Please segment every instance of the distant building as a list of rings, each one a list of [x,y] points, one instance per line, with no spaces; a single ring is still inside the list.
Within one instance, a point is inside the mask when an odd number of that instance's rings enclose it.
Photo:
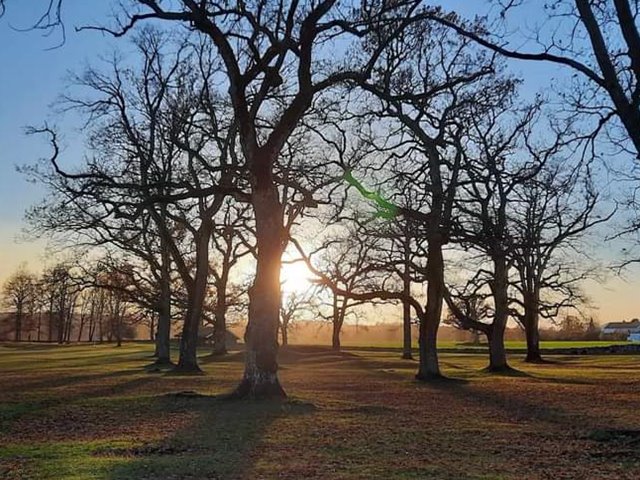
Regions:
[[[609,338],[616,337],[622,339],[626,339],[629,341],[640,341],[640,319],[637,318],[629,321],[617,322],[611,322],[603,326],[601,333],[601,338]]]
[[[201,326],[198,331],[198,343],[201,345],[209,345],[213,343],[213,326]],[[239,342],[240,338],[232,332],[227,329],[225,333],[225,341],[227,349],[234,349],[239,347]],[[176,340],[181,338],[181,332],[177,334],[175,336]]]

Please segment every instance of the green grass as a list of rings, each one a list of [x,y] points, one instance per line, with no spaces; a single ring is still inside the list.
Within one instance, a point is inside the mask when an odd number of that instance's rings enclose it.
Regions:
[[[640,432],[639,408],[640,359],[636,356],[554,356],[548,365],[524,365],[521,355],[511,355],[511,364],[519,371],[512,375],[490,375],[483,370],[487,362],[484,353],[441,353],[442,372],[456,381],[422,384],[413,380],[417,362],[400,360],[397,349],[353,347],[339,354],[322,347],[292,347],[282,352],[280,377],[291,398],[285,402],[224,401],[219,395],[232,389],[242,374],[242,355],[238,352],[217,360],[204,353],[200,357],[205,376],[184,376],[167,373],[147,373],[143,368],[150,360],[151,344],[133,343],[117,348],[110,345],[53,346],[0,344],[0,479],[203,479],[207,478],[372,479],[507,479],[578,478],[623,479],[640,478],[640,460],[634,431]],[[186,390],[197,391],[201,396],[175,395]]]

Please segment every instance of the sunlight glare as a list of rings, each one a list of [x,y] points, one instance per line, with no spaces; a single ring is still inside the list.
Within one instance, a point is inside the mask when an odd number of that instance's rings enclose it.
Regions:
[[[311,286],[311,279],[313,276],[307,267],[303,262],[295,262],[297,263],[283,264],[281,270],[281,280],[283,292],[288,293],[296,292],[301,293],[307,291]]]

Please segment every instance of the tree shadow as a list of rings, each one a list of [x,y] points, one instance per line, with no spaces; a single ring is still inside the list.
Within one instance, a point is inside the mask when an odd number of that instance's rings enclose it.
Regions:
[[[323,346],[306,346],[290,345],[280,351],[279,360],[282,364],[307,363],[335,363],[350,360],[359,359],[360,356],[350,352],[342,350],[335,350],[329,347]]]
[[[256,458],[254,451],[274,421],[285,416],[312,414],[316,409],[314,405],[293,400],[281,401],[262,401],[230,400],[222,396],[187,395],[183,393],[157,396],[157,407],[164,412],[189,412],[197,414],[191,423],[171,436],[155,442],[131,447],[97,451],[94,455],[106,457],[117,457],[115,464],[111,463],[106,478],[113,480],[140,478],[247,478]]]
[[[536,378],[529,373],[515,368],[511,366],[506,366],[498,368],[492,368],[490,365],[480,370],[479,372],[489,376],[500,377],[507,377],[530,378]]]
[[[244,350],[238,351],[232,351],[222,355],[216,354],[209,354],[202,356],[198,357],[198,362],[203,365],[215,363],[240,363],[244,361]]]
[[[572,430],[578,425],[585,425],[602,420],[606,423],[607,419],[593,418],[587,417],[583,414],[570,412],[563,406],[553,404],[546,401],[544,396],[533,397],[525,395],[519,395],[517,390],[510,393],[490,388],[484,388],[474,382],[440,382],[429,385],[460,397],[471,404],[480,405],[508,415],[519,421],[533,421],[556,425]],[[537,380],[548,380],[526,375]]]
[[[466,379],[451,377],[444,375],[434,376],[427,379],[423,379],[413,378],[413,384],[419,387],[430,388],[443,389],[447,390],[453,387],[461,387],[466,385],[470,383],[470,381]]]
[[[19,388],[22,390],[36,390],[44,388],[48,389],[69,386],[78,383],[92,382],[98,380],[128,376],[139,372],[139,369],[124,369],[105,373],[69,375],[53,378],[49,375],[44,378],[39,378],[33,381],[20,382]]]

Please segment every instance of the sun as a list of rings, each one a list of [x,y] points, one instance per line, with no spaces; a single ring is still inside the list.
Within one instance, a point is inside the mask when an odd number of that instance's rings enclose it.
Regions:
[[[311,286],[311,278],[314,276],[303,262],[297,262],[295,263],[283,264],[281,270],[281,279],[282,289],[284,293],[302,292],[307,291]]]

